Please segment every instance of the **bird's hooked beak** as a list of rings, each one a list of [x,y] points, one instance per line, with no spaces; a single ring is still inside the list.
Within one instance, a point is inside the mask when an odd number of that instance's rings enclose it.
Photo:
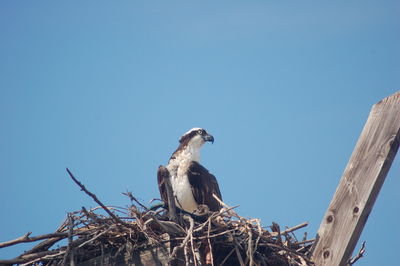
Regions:
[[[209,134],[206,134],[202,136],[202,137],[204,141],[208,141],[212,143],[214,142],[214,137],[213,136]]]

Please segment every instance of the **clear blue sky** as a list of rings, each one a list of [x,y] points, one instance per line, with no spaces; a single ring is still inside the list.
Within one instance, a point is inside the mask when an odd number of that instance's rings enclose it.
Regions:
[[[130,202],[120,193],[129,189],[144,202],[159,196],[156,181],[156,169],[161,164],[165,164],[177,145],[180,135],[195,126],[206,128],[215,138],[215,145],[204,145],[201,161],[218,179],[224,200],[229,205],[240,205],[238,212],[243,216],[260,218],[265,227],[275,221],[282,225],[293,226],[308,220],[311,225],[306,229],[310,237],[314,236],[373,104],[400,89],[400,3],[396,1],[185,1],[71,1],[64,3],[57,1],[0,1],[0,173],[0,242],[16,238],[31,230],[34,235],[52,232],[58,227],[68,212],[97,205],[66,176],[65,167],[69,167],[82,182],[106,204],[125,206]],[[400,190],[399,157],[393,165],[360,240],[367,240],[367,255],[356,265],[397,265],[397,257]],[[0,250],[0,259],[12,258],[32,244]]]

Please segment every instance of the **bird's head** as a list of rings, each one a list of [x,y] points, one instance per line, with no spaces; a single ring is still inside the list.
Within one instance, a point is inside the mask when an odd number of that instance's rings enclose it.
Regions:
[[[211,135],[205,130],[201,128],[192,128],[178,139],[180,143],[176,151],[171,155],[170,163],[172,159],[173,161],[178,160],[178,163],[183,157],[185,161],[186,160],[195,161],[199,162],[200,158],[200,150],[203,144],[208,141],[213,143],[215,138]]]
[[[214,137],[208,133],[205,129],[199,128],[192,128],[181,137],[179,141],[180,142],[180,146],[196,146],[201,147],[206,141],[213,143],[214,141]]]

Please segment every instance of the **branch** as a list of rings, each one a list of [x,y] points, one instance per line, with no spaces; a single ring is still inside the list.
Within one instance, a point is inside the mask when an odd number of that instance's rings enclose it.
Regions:
[[[145,211],[149,211],[149,209],[135,198],[132,193],[132,192],[127,191],[126,193],[122,193],[122,194],[128,196],[132,202],[133,201],[134,201],[142,207]]]
[[[348,265],[352,265],[362,257],[363,257],[363,255],[365,251],[365,247],[366,241],[364,241],[363,240],[362,245],[358,253],[354,258],[350,258],[348,262]]]
[[[2,248],[22,243],[34,242],[39,240],[51,238],[56,237],[64,238],[68,236],[68,233],[66,232],[59,232],[41,235],[33,237],[29,237],[29,236],[31,233],[32,232],[28,232],[28,233],[16,239],[0,243],[0,248]]]
[[[193,233],[194,223],[194,221],[190,216],[186,215],[183,218],[186,220],[188,220],[190,224],[188,231],[187,229],[187,234],[185,238],[179,246],[174,247],[172,252],[170,256],[170,260],[174,259],[178,250],[179,249],[183,248],[186,245]]]
[[[308,224],[308,222],[304,222],[304,223],[298,225],[291,228],[285,230],[279,233],[282,235],[283,235],[290,232],[294,231],[307,226]]]
[[[73,266],[75,265],[74,260],[74,254],[72,246],[73,239],[73,235],[74,219],[71,213],[69,213],[68,216],[69,223],[68,238],[68,245],[61,264],[66,266],[67,258],[70,257],[70,265]]]
[[[106,229],[106,230],[99,233],[92,238],[83,243],[78,246],[78,248],[80,248],[86,245],[87,244],[92,242],[101,236],[107,233],[113,229],[115,228],[112,226],[110,226],[110,227]]]
[[[0,260],[0,265],[7,264],[20,264],[25,263],[31,265],[37,265],[33,263],[37,261],[42,261],[46,259],[58,259],[62,260],[63,259],[62,254],[63,256],[66,252],[67,251],[62,249],[64,248],[62,247],[55,250],[39,251],[41,252],[31,253],[26,253],[19,256],[13,259],[7,260]],[[75,247],[81,244],[86,239],[82,238],[82,239],[78,239],[73,241],[72,245],[70,246]],[[67,263],[68,265],[72,265],[73,264]]]
[[[19,264],[24,263],[43,257],[47,255],[51,255],[59,253],[61,251],[55,250],[51,250],[49,251],[45,251],[32,254],[24,255],[21,256],[13,259],[7,260],[0,260],[0,263],[1,265],[6,264]]]
[[[280,232],[271,232],[272,237],[273,236],[284,235],[286,234],[294,231],[307,226],[308,224],[308,222],[304,222],[304,223],[298,225]]]
[[[84,185],[75,178],[68,168],[65,168],[72,179],[81,189],[83,191],[88,195],[93,198],[93,200],[97,203],[113,218],[115,222],[128,226],[126,223],[119,218],[106,207],[96,196],[96,195],[87,190]]]
[[[266,246],[283,250],[289,253],[291,253],[301,257],[310,265],[314,265],[314,263],[310,260],[307,258],[302,254],[296,251],[284,246],[284,245],[281,246],[276,244],[270,243],[265,243]]]

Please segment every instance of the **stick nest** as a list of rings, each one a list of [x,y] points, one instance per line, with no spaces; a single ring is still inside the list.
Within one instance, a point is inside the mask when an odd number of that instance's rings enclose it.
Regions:
[[[41,236],[31,237],[29,233],[17,239],[0,244],[0,248],[25,242],[42,241],[33,248],[16,258],[8,261],[0,261],[0,263],[10,263],[52,265],[61,265],[72,262],[76,264],[83,263],[95,264],[92,259],[96,258],[99,263],[118,264],[118,258],[124,254],[125,262],[129,264],[126,259],[128,253],[132,259],[134,253],[157,249],[163,254],[162,263],[174,263],[186,265],[312,265],[307,255],[314,240],[306,240],[298,241],[292,232],[307,225],[307,223],[281,231],[279,226],[275,223],[267,229],[261,226],[259,219],[247,219],[238,215],[232,208],[226,207],[219,212],[213,213],[200,217],[194,217],[187,214],[180,214],[178,223],[168,221],[164,210],[153,211],[133,203],[129,208],[106,207],[117,219],[109,216],[101,206],[90,210],[83,208],[79,211],[70,213],[62,225],[53,233]],[[54,249],[49,249],[64,238],[68,241],[65,245]]]
[[[73,176],[71,172],[67,169],[70,176],[78,186],[101,206],[88,210],[84,208],[78,211],[70,213],[60,227],[53,233],[31,237],[30,232],[14,240],[0,243],[0,249],[6,247],[28,242],[42,241],[28,251],[13,259],[7,260],[0,260],[0,265],[9,264],[34,265],[190,265],[314,265],[309,259],[311,247],[315,239],[307,240],[305,235],[300,242],[292,232],[308,225],[307,222],[282,231],[277,223],[273,223],[269,228],[262,227],[259,219],[248,219],[240,216],[234,211],[235,207],[230,207],[221,201],[222,209],[218,212],[206,212],[201,217],[179,212],[175,223],[168,219],[167,211],[161,208],[157,210],[147,208],[141,203],[129,192],[124,194],[130,198],[131,203],[128,208],[105,206],[101,201]],[[52,248],[57,242],[59,247]]]

